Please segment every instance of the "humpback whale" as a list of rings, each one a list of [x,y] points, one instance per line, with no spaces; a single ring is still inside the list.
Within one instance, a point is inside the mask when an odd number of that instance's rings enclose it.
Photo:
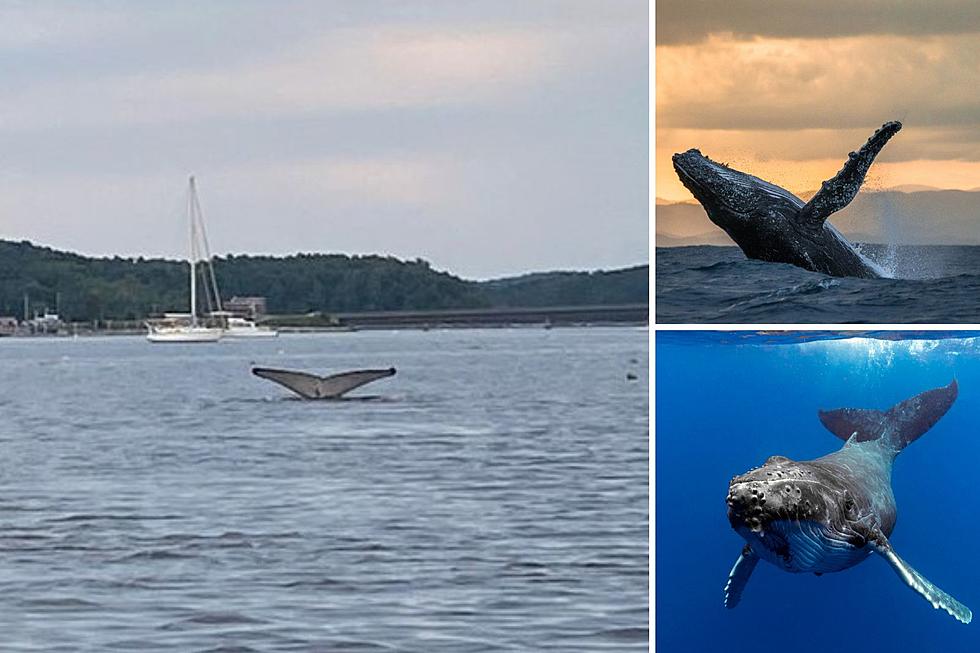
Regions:
[[[672,155],[673,165],[681,181],[702,205],[711,221],[723,229],[749,258],[772,262],[784,262],[827,275],[878,278],[884,273],[873,263],[862,256],[827,220],[829,216],[848,205],[857,194],[874,159],[890,138],[901,129],[901,122],[887,122],[874,133],[859,151],[850,153],[844,165],[835,177],[823,182],[816,194],[806,203],[783,188],[711,160],[696,149]]]
[[[725,606],[734,609],[751,574],[760,558],[788,572],[820,574],[848,569],[876,552],[890,564],[902,581],[932,604],[965,624],[972,620],[972,611],[932,583],[898,556],[888,539],[894,529],[897,511],[890,483],[893,459],[910,443],[927,431],[947,412],[958,394],[955,379],[948,386],[929,390],[899,403],[886,411],[849,408],[818,412],[821,423],[845,442],[841,450],[811,461],[794,461],[778,454],[767,459],[763,465],[731,480],[727,497],[728,517],[733,529],[747,541],[730,573],[725,589]]]
[[[305,399],[337,399],[346,393],[356,388],[379,379],[393,376],[396,372],[395,368],[368,370],[358,370],[345,372],[324,377],[304,372],[258,367],[253,367],[252,374],[273,381],[291,390]]]

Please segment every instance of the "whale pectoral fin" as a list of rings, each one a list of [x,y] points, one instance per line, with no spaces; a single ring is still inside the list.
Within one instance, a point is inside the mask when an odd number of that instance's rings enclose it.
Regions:
[[[967,624],[972,621],[972,613],[970,609],[933,584],[897,555],[884,535],[878,532],[873,540],[868,541],[874,549],[888,561],[899,576],[907,585],[926,599],[936,609],[941,608],[960,622]]]
[[[759,558],[751,549],[749,545],[745,545],[741,553],[729,574],[728,580],[724,588],[725,596],[725,606],[730,609],[736,607],[740,600],[742,592],[759,559]]]
[[[901,129],[901,123],[896,121],[886,123],[874,133],[859,151],[850,153],[847,161],[835,177],[823,182],[820,189],[800,211],[798,215],[799,222],[814,227],[820,227],[830,215],[848,205],[857,194],[874,159],[890,138]]]

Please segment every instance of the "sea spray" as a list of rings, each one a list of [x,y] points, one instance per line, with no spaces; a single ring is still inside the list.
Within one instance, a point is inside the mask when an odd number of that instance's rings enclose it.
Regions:
[[[890,272],[889,277],[894,278],[905,276],[899,272],[899,258],[898,245],[901,229],[898,219],[894,210],[894,203],[891,193],[879,193],[877,197],[880,207],[879,211],[881,226],[881,231],[884,236],[884,255],[882,263],[883,267]]]
[[[911,243],[922,240],[921,229],[916,225],[912,224],[907,210],[896,204],[906,201],[906,194],[898,191],[883,191],[875,194],[875,206],[882,242],[877,252],[869,251],[873,248],[866,248],[866,253],[874,258],[889,273],[885,275],[890,278],[913,279],[924,279],[941,277],[947,274],[945,261],[935,256],[943,250],[912,245]]]
[[[882,252],[878,252],[873,248],[862,247],[862,243],[854,243],[853,248],[881,278],[896,278],[894,268],[888,265],[888,261],[882,256]]]

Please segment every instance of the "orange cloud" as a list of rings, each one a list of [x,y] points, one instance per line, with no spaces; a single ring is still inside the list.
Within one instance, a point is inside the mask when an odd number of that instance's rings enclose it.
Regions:
[[[888,120],[900,119],[906,128],[885,148],[871,175],[883,187],[912,183],[948,188],[974,188],[980,186],[980,72],[980,33],[920,37],[878,35],[823,39],[785,38],[737,38],[730,34],[713,34],[701,43],[657,46],[656,196],[667,199],[690,198],[671,169],[670,154],[696,146],[709,156],[780,184],[796,192],[811,190],[838,171],[848,152],[859,147],[877,126]]]

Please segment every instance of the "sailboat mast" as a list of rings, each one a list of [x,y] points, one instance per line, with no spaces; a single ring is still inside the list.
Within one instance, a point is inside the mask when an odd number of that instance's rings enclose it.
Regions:
[[[195,222],[194,218],[195,182],[194,176],[190,176],[189,183],[190,187],[188,205],[188,214],[190,226],[190,256],[189,260],[190,268],[190,318],[192,326],[196,326],[197,322],[196,309],[196,292],[195,247]]]
[[[200,231],[200,243],[197,245],[203,245],[203,258],[206,265],[206,273],[203,273],[206,295],[209,306],[211,306],[212,296],[217,310],[220,313],[223,309],[214,269],[213,259],[210,248],[205,224],[199,198],[195,191],[194,202],[194,214],[197,226]],[[210,288],[208,288],[208,281],[210,281]]]

